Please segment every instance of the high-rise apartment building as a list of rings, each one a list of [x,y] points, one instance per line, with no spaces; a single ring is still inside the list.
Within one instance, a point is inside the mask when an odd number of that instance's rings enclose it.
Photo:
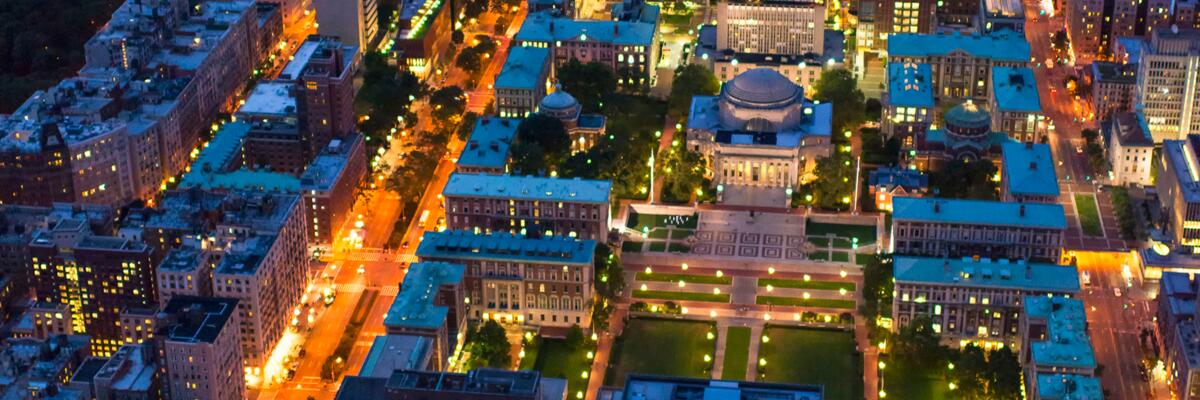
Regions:
[[[1127,64],[1099,61],[1094,61],[1090,67],[1091,92],[1090,94],[1093,108],[1096,113],[1096,119],[1102,121],[1106,120],[1116,114],[1133,111],[1133,98],[1136,91],[1138,64]]]
[[[886,43],[887,37],[893,34],[910,33],[915,34],[919,33],[924,34],[933,33],[935,15],[936,1],[932,0],[874,0],[876,4],[874,26],[875,34]]]
[[[1161,157],[1154,161],[1157,172],[1156,187],[1158,192],[1159,206],[1163,216],[1164,229],[1168,234],[1172,245],[1183,250],[1184,254],[1200,254],[1200,135],[1189,135],[1182,140],[1166,140],[1162,142]]]
[[[169,301],[160,314],[160,327],[156,342],[165,374],[165,389],[171,399],[221,400],[245,398],[245,381],[242,363],[242,346],[238,346],[240,321],[244,313],[239,307],[239,300],[224,298],[178,296]]]
[[[355,0],[350,2],[330,0],[315,0],[316,15],[318,34],[325,36],[336,37],[344,43],[361,48],[367,48],[375,42],[379,34],[378,0]]]
[[[504,232],[532,237],[559,236],[607,242],[611,216],[610,203],[611,181],[563,179],[527,176],[492,175],[454,173],[449,178],[443,191],[447,229],[487,233]]]
[[[296,86],[295,92],[297,109],[300,123],[303,128],[304,154],[310,159],[323,149],[333,139],[354,132],[356,127],[356,116],[353,105],[355,93],[353,79],[361,64],[361,47],[353,44],[348,44],[326,37],[312,36],[307,39],[296,52],[293,59],[281,72],[280,78],[295,80]]]
[[[156,298],[155,269],[158,263],[158,257],[152,248],[139,241],[113,236],[103,236],[103,232],[94,232],[81,220],[67,219],[61,221],[52,228],[36,233],[29,245],[29,264],[32,269],[32,279],[39,301],[67,305],[71,310],[73,332],[87,334],[91,337],[93,353],[106,357],[123,344],[122,333],[118,324],[120,312],[127,307],[149,307],[155,305]]]
[[[824,48],[824,36],[825,6],[822,2],[776,0],[766,1],[758,1],[722,0],[717,6],[717,50],[731,49],[736,52],[784,55],[802,55],[808,53],[820,54]]]
[[[1108,59],[1112,56],[1114,46],[1117,39],[1124,36],[1146,36],[1155,31],[1165,29],[1171,24],[1173,3],[1171,0],[1079,0],[1062,2],[1067,26],[1067,33],[1076,56],[1083,60]]]
[[[360,184],[368,175],[367,158],[364,137],[356,132],[330,141],[327,145],[309,164],[300,178],[303,201],[308,214],[305,220],[309,222],[308,239],[310,243],[329,244],[336,240],[335,236],[349,218],[356,199],[356,193]]]
[[[593,289],[593,257],[597,243],[592,240],[578,240],[562,237],[525,238],[506,233],[480,234],[464,231],[446,231],[442,232],[426,232],[415,254],[424,261],[441,261],[465,265],[463,291],[469,299],[468,317],[474,320],[493,319],[502,322],[544,328],[567,328],[575,324],[586,329],[590,327],[591,304]]]
[[[1200,30],[1172,28],[1155,30],[1142,50],[1138,68],[1135,101],[1135,108],[1143,113],[1155,143],[1168,139],[1182,139],[1189,134],[1200,133]]]

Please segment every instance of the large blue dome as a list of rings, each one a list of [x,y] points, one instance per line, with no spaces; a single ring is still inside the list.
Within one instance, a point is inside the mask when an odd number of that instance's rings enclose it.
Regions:
[[[803,96],[803,89],[775,70],[766,68],[755,68],[742,73],[726,83],[722,89],[722,96],[726,99],[744,106],[770,107],[789,104]]]

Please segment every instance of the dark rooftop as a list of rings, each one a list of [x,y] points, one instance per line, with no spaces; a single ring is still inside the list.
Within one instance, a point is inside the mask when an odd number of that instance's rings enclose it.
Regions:
[[[167,340],[171,341],[195,343],[212,343],[235,312],[237,303],[237,299],[208,297],[176,296],[169,301],[163,312],[174,319],[173,323],[165,326]]]

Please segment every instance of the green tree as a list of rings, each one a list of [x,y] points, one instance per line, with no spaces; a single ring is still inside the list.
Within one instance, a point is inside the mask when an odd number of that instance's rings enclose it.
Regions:
[[[455,122],[464,113],[466,106],[466,94],[459,86],[447,86],[433,92],[430,96],[429,103],[433,110],[431,114],[439,123],[444,124],[451,122]]]
[[[852,130],[865,120],[865,97],[857,86],[857,82],[851,71],[844,68],[825,69],[813,87],[816,92],[813,98],[822,102],[833,103],[832,125],[836,134],[846,130]],[[835,138],[841,136],[834,134]]]
[[[862,314],[869,329],[869,334],[872,340],[878,340],[888,332],[884,329],[877,326],[877,317],[890,317],[894,286],[893,281],[894,274],[893,267],[893,260],[890,254],[871,258],[863,268],[863,303],[860,307],[860,314]]]
[[[469,111],[463,115],[462,120],[455,133],[457,138],[461,140],[467,140],[471,134],[480,115],[471,111]]]
[[[822,209],[837,210],[843,210],[850,207],[856,182],[854,161],[849,154],[837,151],[834,155],[817,160],[815,171],[819,174],[816,180],[810,183],[807,188],[813,196],[813,203]]]
[[[586,338],[581,327],[577,324],[573,324],[569,329],[566,335],[565,339],[566,345],[572,349],[579,349],[586,345]]]
[[[690,201],[693,194],[699,189],[705,186],[707,182],[705,178],[706,164],[702,155],[682,145],[682,141],[678,141],[677,144],[661,151],[656,158],[658,171],[663,174],[662,200],[666,202],[677,203],[684,203]]]
[[[938,197],[995,200],[999,199],[997,185],[993,178],[997,172],[997,168],[990,161],[984,160],[967,161],[956,160],[940,170],[930,174],[930,186]]]
[[[371,150],[384,143],[384,138],[400,125],[411,128],[417,121],[417,117],[411,110],[411,101],[426,96],[428,88],[410,72],[399,72],[393,67],[388,66],[386,58],[377,52],[368,52],[364,57],[363,84],[356,98],[357,103],[367,108],[367,117],[359,123],[359,128],[366,136],[367,143]],[[399,124],[399,119],[403,119],[403,124]]]
[[[489,2],[486,0],[468,0],[463,6],[463,13],[465,18],[469,20],[477,18],[489,9]]]
[[[624,278],[621,260],[619,254],[606,244],[598,243],[594,252],[594,267],[593,269],[596,295],[605,300],[609,300],[617,298],[619,293],[624,287]]]
[[[612,93],[616,90],[617,80],[614,71],[607,65],[596,61],[583,63],[576,59],[572,59],[558,68],[556,72],[561,89],[566,91],[578,100],[583,108],[584,112],[598,112],[602,101],[606,94]]]
[[[455,59],[455,66],[456,66],[469,74],[472,78],[482,70],[483,63],[481,54],[472,47],[460,52]]]
[[[918,371],[939,371],[945,367],[947,359],[947,349],[940,344],[940,337],[933,328],[932,323],[927,317],[917,317],[908,324],[900,328],[889,345],[893,361],[899,369]]]
[[[519,141],[510,146],[510,159],[509,166],[513,175],[541,175],[550,167],[545,163],[546,158],[544,149],[536,143]]]
[[[539,114],[533,114],[520,122],[516,134],[517,141],[535,144],[541,147],[546,158],[545,164],[553,168],[561,164],[570,153],[570,139],[565,128],[560,120],[550,116]]]
[[[690,110],[692,100],[694,96],[707,95],[716,95],[720,89],[720,83],[712,72],[705,66],[698,64],[686,64],[676,69],[668,101],[668,115],[677,118],[686,118]]]
[[[488,320],[480,324],[477,330],[472,332],[469,339],[469,348],[471,356],[468,363],[470,369],[481,368],[493,368],[506,369],[511,366],[511,346],[507,339],[507,335],[503,327],[493,320]]]

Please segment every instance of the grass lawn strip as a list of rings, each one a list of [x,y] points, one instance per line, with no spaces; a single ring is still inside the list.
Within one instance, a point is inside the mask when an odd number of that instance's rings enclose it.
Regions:
[[[832,261],[837,262],[849,262],[849,254],[845,252],[841,251],[833,251],[832,254]]]
[[[728,327],[726,333],[726,344],[721,379],[728,380],[745,380],[746,376],[748,361],[751,329],[747,327]]]
[[[796,306],[803,307],[835,308],[842,309],[854,309],[856,305],[855,301],[851,300],[827,299],[812,298],[807,299],[791,297],[773,296],[761,296],[757,296],[756,303],[762,305]]]
[[[668,251],[672,252],[685,253],[690,252],[690,246],[682,243],[674,242],[668,243]]]
[[[633,293],[633,297],[643,299],[672,300],[700,301],[707,302],[730,303],[730,295],[724,293],[720,294],[708,293],[686,292],[667,291],[655,290],[638,290]]]
[[[822,223],[809,220],[806,224],[806,228],[805,233],[810,236],[825,236],[830,233],[849,240],[857,236],[860,246],[876,243],[876,229],[874,225],[863,225],[841,224]]]
[[[654,252],[666,252],[666,241],[655,241],[650,243],[649,247],[649,251]]]
[[[760,366],[759,371],[765,375],[762,379],[768,382],[778,382],[823,385],[825,392],[825,400],[847,400],[863,398],[861,354],[856,352],[853,334],[845,331],[824,329],[773,327],[769,326],[763,332],[770,339],[761,344],[759,355],[766,360],[766,365]],[[918,397],[907,397],[911,399],[925,399]]]
[[[726,276],[718,277],[711,275],[693,275],[683,274],[661,273],[652,273],[648,274],[640,271],[637,275],[637,280],[642,281],[669,282],[677,282],[681,280],[687,283],[707,284],[728,285],[732,283],[732,276]]]
[[[906,370],[902,368],[885,368],[883,372],[884,390],[888,393],[888,397],[901,396],[895,398],[927,399],[932,400],[944,400],[949,398],[946,393],[948,388],[947,381],[939,376],[933,376],[919,375],[913,371]],[[881,356],[880,361],[890,364],[888,356]]]
[[[623,252],[642,252],[642,242],[628,241],[622,242],[621,248]]]
[[[1074,197],[1082,231],[1085,235],[1100,237],[1104,236],[1101,226],[1100,218],[1094,196],[1087,194],[1075,194]]]
[[[532,369],[540,371],[544,377],[567,379],[568,385],[568,391],[569,397],[574,397],[577,392],[586,392],[588,380],[581,375],[583,371],[590,371],[592,361],[587,358],[587,352],[594,349],[590,346],[584,346],[578,349],[573,349],[568,346],[565,340],[544,338],[539,340]],[[526,359],[530,358],[529,350],[526,351]],[[526,363],[523,358],[522,365]]]
[[[827,290],[836,291],[839,289],[845,289],[848,291],[854,291],[856,287],[855,283],[851,282],[825,281],[820,281],[812,280],[808,281],[789,279],[767,278],[758,278],[758,287],[765,287],[769,285],[778,288],[812,289],[817,290]]]
[[[714,355],[715,340],[709,340],[705,335],[715,329],[712,323],[706,322],[671,320],[647,318],[632,318],[626,325],[621,336],[614,343],[610,367],[605,375],[605,385],[623,386],[625,377],[630,373],[652,374],[709,379],[709,363],[704,361],[704,355]]]
[[[648,238],[655,239],[667,239],[670,234],[670,229],[664,228],[657,228],[650,230],[648,234],[647,233]]]

